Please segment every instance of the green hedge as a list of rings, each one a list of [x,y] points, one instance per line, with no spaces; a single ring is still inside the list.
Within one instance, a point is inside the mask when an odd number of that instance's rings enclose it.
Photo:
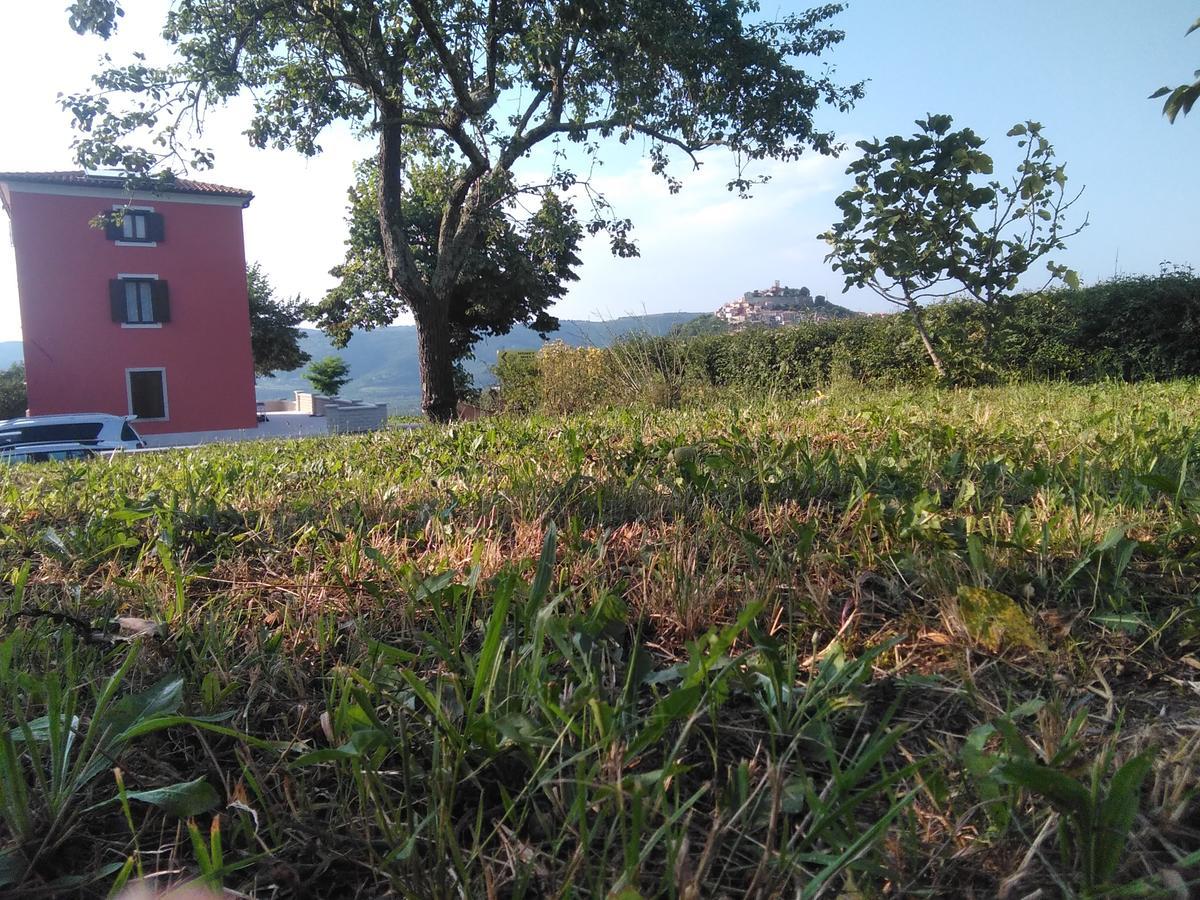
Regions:
[[[978,303],[947,301],[927,308],[927,323],[954,382],[962,385],[1029,380],[1064,380],[1075,381],[1164,379],[1200,375],[1200,280],[1187,271],[1160,275],[1117,279],[1079,290],[1062,290],[1016,297],[1002,326],[986,341],[984,310]],[[639,354],[656,358],[683,358],[682,379],[693,385],[793,393],[846,381],[889,385],[934,382],[934,373],[910,320],[904,315],[884,315],[799,325],[780,329],[751,328],[739,332],[691,337],[637,337]],[[506,365],[503,356],[497,368],[503,396],[517,398],[508,405],[523,410],[536,394],[536,358],[522,358],[521,367]]]
[[[1181,273],[1120,279],[1076,291],[1065,290],[1016,297],[1009,315],[986,349],[984,309],[978,304],[955,300],[928,308],[928,325],[956,384],[1027,380],[1069,380],[1073,381],[1161,379],[1200,375],[1200,278]],[[903,314],[802,325],[774,330],[750,329],[730,334],[694,338],[685,342],[690,373],[706,384],[764,390],[800,390],[824,386],[839,380],[891,384],[932,382],[934,375],[910,320]]]

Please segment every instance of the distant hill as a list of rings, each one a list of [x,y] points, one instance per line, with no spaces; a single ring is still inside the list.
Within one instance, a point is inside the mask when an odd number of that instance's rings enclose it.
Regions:
[[[819,302],[809,307],[794,309],[766,309],[756,318],[734,324],[716,314],[702,314],[693,319],[678,324],[671,329],[670,336],[685,338],[722,334],[747,328],[778,328],[802,324],[860,317],[864,314],[826,301],[818,297]]]
[[[676,324],[669,332],[670,337],[689,338],[713,335],[726,333],[732,330],[731,326],[713,314],[702,314],[690,320]]]
[[[22,342],[18,341],[0,341],[0,369],[6,368],[13,364],[23,359],[23,349]]]
[[[352,379],[343,391],[343,396],[371,402],[386,402],[395,412],[414,412],[419,408],[420,392],[415,328],[411,326],[392,326],[369,332],[356,333],[344,350],[335,350],[320,331],[306,330],[302,347],[316,359],[336,353],[348,363]],[[700,313],[681,312],[622,317],[608,321],[560,320],[560,330],[550,335],[550,340],[560,340],[574,346],[606,346],[615,338],[638,331],[664,336],[675,326],[696,318]],[[480,387],[494,383],[490,369],[499,350],[537,350],[544,342],[535,332],[519,326],[507,335],[483,339],[475,348],[475,358],[465,364]],[[257,393],[259,399],[287,397],[295,390],[310,390],[301,370],[258,380]]]
[[[393,326],[373,331],[356,333],[344,350],[335,350],[321,332],[305,328],[302,347],[316,359],[337,353],[348,363],[352,379],[343,391],[343,396],[373,402],[386,402],[396,412],[413,412],[419,409],[420,395],[415,327],[411,326]],[[606,346],[616,338],[638,330],[663,336],[677,326],[697,318],[701,313],[680,312],[623,317],[607,321],[561,320],[560,329],[549,337],[576,346]],[[475,348],[475,358],[466,364],[479,387],[495,382],[489,368],[495,364],[497,351],[509,349],[537,349],[544,342],[535,332],[520,326],[507,335],[483,339]],[[292,391],[310,389],[300,370],[257,381],[257,399],[289,397]],[[18,341],[0,342],[0,369],[22,359],[22,344]]]

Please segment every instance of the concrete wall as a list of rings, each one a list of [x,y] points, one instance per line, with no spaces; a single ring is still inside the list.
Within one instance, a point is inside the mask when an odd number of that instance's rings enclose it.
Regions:
[[[295,391],[295,401],[268,401],[259,405],[267,412],[290,412],[325,419],[328,432],[354,432],[374,430],[387,427],[387,404],[367,404],[352,400],[326,397],[309,392]]]
[[[319,416],[325,415],[325,408],[328,398],[309,392],[295,391],[295,411],[310,415]]]
[[[358,432],[383,429],[387,422],[387,404],[364,404],[349,402],[325,401],[325,415],[330,433]]]

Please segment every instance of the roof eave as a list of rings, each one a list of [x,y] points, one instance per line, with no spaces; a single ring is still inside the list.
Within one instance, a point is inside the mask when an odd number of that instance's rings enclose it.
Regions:
[[[7,188],[11,185],[37,185],[52,188],[68,187],[123,192],[132,195],[142,194],[159,195],[171,194],[204,197],[220,198],[230,200],[241,200],[244,209],[254,198],[254,193],[231,188],[222,190],[203,189],[192,186],[173,188],[167,185],[144,188],[128,189],[121,179],[63,173],[32,173],[6,172],[0,174],[0,184]],[[218,189],[226,186],[212,185]]]

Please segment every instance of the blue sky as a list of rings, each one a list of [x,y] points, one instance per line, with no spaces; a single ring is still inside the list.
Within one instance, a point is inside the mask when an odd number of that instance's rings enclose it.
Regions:
[[[1090,214],[1091,225],[1058,257],[1091,282],[1123,273],[1155,273],[1163,260],[1200,267],[1196,159],[1200,157],[1200,112],[1169,125],[1147,95],[1161,85],[1182,83],[1200,64],[1200,33],[1183,36],[1200,11],[1196,0],[1156,0],[1137,4],[1115,0],[1008,0],[1004,3],[939,0],[858,0],[836,19],[847,39],[826,57],[843,81],[867,79],[866,97],[850,114],[822,113],[821,124],[835,128],[848,145],[861,138],[913,132],[913,121],[929,112],[947,113],[987,138],[1000,173],[1012,162],[1004,132],[1025,118],[1041,121],[1074,185],[1087,187],[1077,210]],[[579,282],[555,310],[563,318],[608,318],[631,313],[712,309],[741,292],[779,279],[865,311],[885,307],[868,292],[841,295],[841,280],[823,261],[824,245],[814,237],[835,219],[834,197],[847,186],[847,160],[811,156],[795,164],[770,166],[773,182],[745,201],[725,193],[729,161],[712,155],[674,198],[638,157],[625,152],[611,156],[596,178],[624,216],[632,217],[643,256],[637,260],[612,260],[602,240],[587,243]],[[252,189],[257,195],[245,218],[248,257],[259,260],[283,292],[316,298],[331,284],[327,272],[342,256],[344,200],[353,162],[371,152],[343,129],[328,134],[323,156],[309,161],[290,153],[250,149],[240,134],[246,119],[244,104],[212,117],[206,142],[217,151],[217,168],[197,177]],[[0,63],[0,171],[72,168],[70,121],[57,105],[56,93],[83,87],[101,52],[121,60],[134,48],[159,56],[163,0],[129,0],[121,34],[109,46],[70,33],[61,2],[3,4],[0,29],[10,37]],[[0,242],[0,340],[19,338],[15,275],[10,244]],[[764,3],[764,15],[803,6]]]

